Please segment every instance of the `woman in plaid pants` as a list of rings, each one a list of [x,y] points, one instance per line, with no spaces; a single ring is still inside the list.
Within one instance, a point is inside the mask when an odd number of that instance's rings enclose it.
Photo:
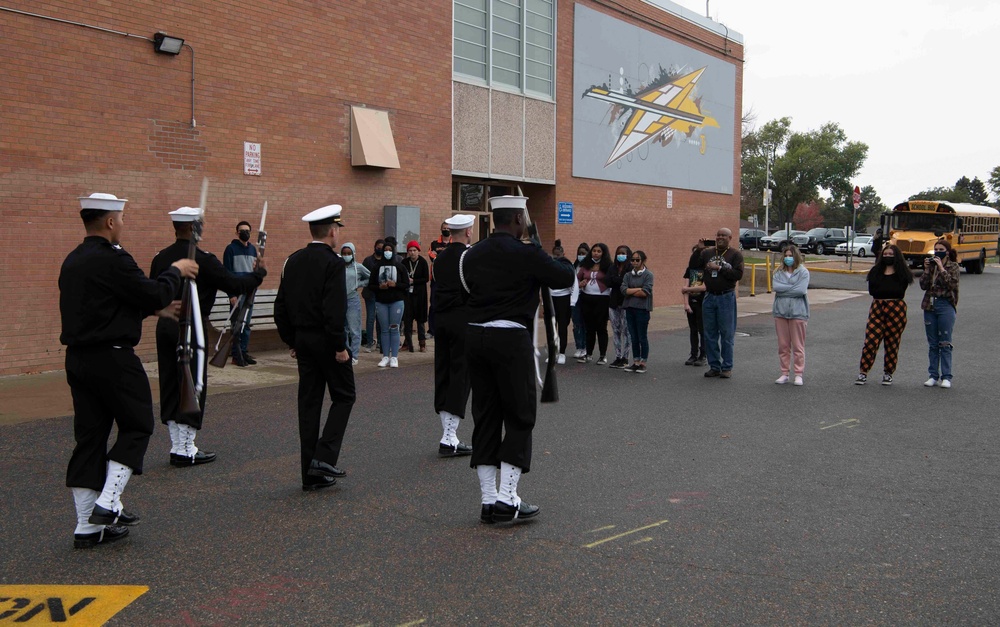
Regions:
[[[869,292],[873,299],[869,312],[860,364],[860,372],[855,382],[858,386],[867,383],[867,374],[874,364],[880,343],[884,343],[884,371],[881,385],[891,385],[897,364],[898,349],[901,337],[906,325],[906,304],[904,300],[906,289],[913,281],[913,276],[902,254],[895,245],[890,244],[885,247],[867,277]]]

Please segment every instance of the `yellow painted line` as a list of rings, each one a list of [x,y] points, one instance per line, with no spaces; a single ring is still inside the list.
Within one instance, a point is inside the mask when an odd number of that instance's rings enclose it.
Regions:
[[[861,423],[858,419],[846,419],[834,424],[825,426],[819,429],[824,430],[836,427],[845,426],[848,428],[852,428],[857,426]]]
[[[400,624],[398,627],[413,627],[413,626],[422,624],[426,622],[426,619],[420,619],[418,620]]]
[[[631,543],[634,545],[652,541],[653,537],[646,537]]]
[[[28,623],[32,625],[102,625],[148,590],[147,586],[28,585],[0,585],[0,625]]]
[[[602,527],[585,532],[588,533],[595,533],[601,531],[609,530],[615,528],[615,525],[608,525],[603,527]]]
[[[585,545],[584,548],[592,548],[601,544],[621,538],[641,531],[659,526],[669,521],[665,519],[649,525],[648,525],[619,534]]]

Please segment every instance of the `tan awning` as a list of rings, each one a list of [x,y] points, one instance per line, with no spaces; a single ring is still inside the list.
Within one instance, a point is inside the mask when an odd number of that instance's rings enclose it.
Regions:
[[[352,166],[370,166],[386,168],[396,168],[400,167],[387,112],[351,106],[351,154]]]

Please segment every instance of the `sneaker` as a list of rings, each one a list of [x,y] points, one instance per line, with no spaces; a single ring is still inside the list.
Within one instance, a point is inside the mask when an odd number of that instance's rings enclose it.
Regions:
[[[398,362],[398,358],[394,357],[391,357],[389,361],[389,367],[392,368],[398,368],[399,366]]]
[[[938,380],[932,377],[925,381],[923,385],[926,387],[933,387],[937,385],[938,385]]]
[[[557,364],[560,365],[564,365],[566,362],[566,355],[564,354],[559,354],[557,357]]]
[[[637,365],[636,365],[633,370],[634,373],[646,373],[646,368],[645,364],[641,363]]]
[[[696,356],[690,356],[684,363],[685,366],[693,366],[698,359]]]
[[[243,357],[245,362],[249,365],[256,365],[257,361],[248,353],[243,353]]]
[[[775,383],[781,385],[788,383],[789,379],[789,375],[782,375],[777,379],[776,378]]]
[[[701,356],[692,364],[697,367],[702,367],[707,365],[707,357],[705,356]]]
[[[375,346],[374,344],[367,344],[362,347],[365,353],[370,353],[374,350]]]
[[[939,385],[942,388],[949,389],[952,387],[951,380],[945,379],[941,379]]]
[[[732,377],[732,371],[730,370],[722,370],[720,373],[720,378],[723,378],[728,379]]]
[[[577,349],[574,354],[574,358],[578,359],[585,356],[587,354],[586,353],[585,349]]]
[[[390,362],[390,358],[388,357],[383,357],[377,365],[377,367],[382,368],[384,368],[388,366]]]
[[[801,386],[804,385],[803,377],[801,376],[795,376],[793,385],[797,386]]]
[[[864,373],[860,373],[856,379],[854,383],[857,385],[865,385],[867,382],[867,375]]]
[[[578,363],[587,363],[590,361],[591,357],[584,352],[584,354],[580,357],[577,360]]]
[[[883,375],[881,383],[884,386],[888,386],[892,385],[893,379],[892,375],[887,373]]]
[[[608,365],[610,368],[619,369],[623,368],[628,363],[624,359],[618,358]]]
[[[709,378],[716,377],[720,377],[721,373],[719,370],[710,369],[704,373],[704,376]]]
[[[624,367],[623,370],[625,372],[634,373],[635,371],[638,366],[637,362],[632,364]]]
[[[359,361],[357,358],[352,358],[351,361],[352,367],[358,365]]]
[[[607,365],[608,363],[606,356],[603,355],[597,360],[596,365]]]

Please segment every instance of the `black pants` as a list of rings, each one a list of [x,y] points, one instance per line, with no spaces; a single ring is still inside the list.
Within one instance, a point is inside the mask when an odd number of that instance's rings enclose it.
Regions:
[[[425,330],[425,323],[426,317],[419,312],[414,295],[411,293],[406,296],[404,303],[403,326],[401,336],[404,341],[404,345],[412,347],[413,323],[416,322],[417,330],[418,342],[425,343],[426,339]]]
[[[687,314],[687,318],[689,326],[691,351],[690,356],[696,358],[706,356],[706,350],[704,338],[704,326],[702,314],[702,298],[695,299],[689,296],[689,303],[692,313]]]
[[[607,352],[609,336],[608,331],[610,296],[594,295],[580,293],[579,301],[586,331],[587,355],[593,355],[595,343],[599,349],[600,355],[604,356]]]
[[[317,482],[314,478],[306,476],[310,463],[314,459],[333,465],[337,464],[344,435],[355,400],[355,381],[351,362],[340,363],[335,360],[335,350],[329,338],[322,332],[297,330],[295,341],[299,376],[298,405],[302,479],[304,485]],[[325,392],[328,388],[331,398],[331,405],[321,435],[320,430],[321,413]]]
[[[466,361],[472,388],[472,410],[475,424],[472,439],[473,452],[470,466],[499,466],[502,461],[518,467],[526,474],[530,470],[532,435],[537,410],[534,354],[530,332],[524,329],[491,328],[469,325],[466,337]]]
[[[142,474],[144,457],[154,426],[151,393],[147,376],[140,361],[131,348],[96,348],[84,349],[69,347],[66,353],[66,372],[74,403],[74,434],[76,443],[68,466],[66,485],[101,491],[104,487],[108,460],[115,461],[131,468],[136,475]],[[109,451],[107,445],[113,425],[117,425],[118,434],[114,444]]]
[[[568,326],[571,320],[570,294],[565,296],[553,296],[553,305],[557,322],[560,353],[565,355],[567,348],[568,330]]]
[[[434,345],[435,385],[434,408],[436,412],[446,411],[463,419],[470,393],[470,386],[465,356],[465,337],[467,325],[460,321],[446,321],[440,315],[437,322],[437,332]]]
[[[175,321],[160,318],[157,323],[156,336],[160,400],[160,420],[164,424],[171,420],[201,430],[203,423],[205,406],[207,398],[207,364],[203,375],[202,390],[198,398],[200,410],[197,414],[181,414],[179,410],[180,401],[179,386],[180,373],[178,363],[177,350],[179,327]],[[196,359],[192,358],[191,369],[192,379],[196,381]]]

